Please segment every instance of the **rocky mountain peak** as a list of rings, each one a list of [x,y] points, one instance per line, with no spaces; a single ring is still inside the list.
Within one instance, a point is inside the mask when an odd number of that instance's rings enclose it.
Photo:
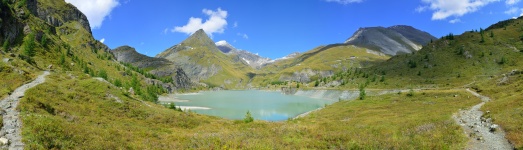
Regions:
[[[435,40],[436,38],[428,33],[417,29],[413,27],[404,25],[397,25],[386,28],[384,27],[369,27],[361,28],[354,33],[353,36],[346,40],[345,43],[348,44],[366,48],[379,51],[386,54],[391,55],[395,55],[405,53],[411,53],[421,49],[423,45],[427,44],[431,40]]]

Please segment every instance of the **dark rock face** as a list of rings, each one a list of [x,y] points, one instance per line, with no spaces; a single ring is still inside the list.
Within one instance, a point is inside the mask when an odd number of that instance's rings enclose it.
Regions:
[[[175,81],[174,79],[177,88],[188,89],[192,87],[192,83],[189,77],[187,76],[182,68],[177,68],[176,70]]]
[[[0,3],[0,10],[1,8],[0,15],[0,40],[2,43],[2,45],[5,40],[8,40],[9,44],[12,44],[19,35],[23,34],[23,31],[24,25],[16,18],[12,16],[16,16],[16,15],[12,13],[11,8],[4,4],[5,3]]]
[[[131,64],[140,68],[155,67],[159,67],[172,64],[172,63],[165,59],[159,58],[149,57],[145,55],[138,53],[134,48],[127,46],[122,46],[112,50],[111,51],[111,52],[115,57],[118,61],[126,63],[131,63]]]

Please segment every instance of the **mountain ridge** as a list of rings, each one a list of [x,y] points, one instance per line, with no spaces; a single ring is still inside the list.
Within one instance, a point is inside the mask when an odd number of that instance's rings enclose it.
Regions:
[[[396,25],[388,28],[382,27],[366,27],[358,29],[351,37],[344,42],[346,44],[354,45],[380,51],[384,53],[392,56],[404,53],[411,53],[420,50],[422,46],[428,43],[432,40],[435,40],[436,38],[428,33],[414,28],[414,27],[402,25]]]

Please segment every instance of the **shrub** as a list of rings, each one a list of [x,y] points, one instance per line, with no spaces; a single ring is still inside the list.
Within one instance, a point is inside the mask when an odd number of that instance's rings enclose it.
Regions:
[[[506,64],[508,61],[506,57],[504,56],[502,56],[500,61],[498,63],[501,65]]]
[[[416,68],[417,67],[417,63],[415,61],[409,60],[408,62],[408,66],[411,68]]]
[[[412,89],[411,88],[407,94],[408,97],[410,97],[414,96],[414,90]]]
[[[114,84],[114,85],[118,87],[122,87],[122,83],[119,79],[115,79]]]
[[[65,66],[65,55],[63,54],[62,53],[59,59],[59,64],[63,66],[64,64]]]
[[[108,76],[105,70],[101,69],[103,70],[101,70],[98,72],[98,76],[106,80],[108,79]]]
[[[249,123],[254,121],[254,119],[251,114],[250,111],[247,111],[247,112],[244,119],[242,120],[246,123]]]
[[[359,94],[359,98],[360,100],[364,100],[366,96],[366,92],[364,88],[365,88],[364,85],[360,85],[359,89],[360,93]]]

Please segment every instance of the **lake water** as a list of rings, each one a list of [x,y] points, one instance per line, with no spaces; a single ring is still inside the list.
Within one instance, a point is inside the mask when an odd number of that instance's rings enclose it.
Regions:
[[[182,108],[196,108],[191,110],[197,113],[215,116],[231,119],[243,119],[247,111],[250,111],[253,117],[257,120],[277,121],[286,120],[289,118],[293,118],[301,114],[324,106],[335,102],[338,100],[326,99],[319,99],[302,96],[288,95],[281,94],[280,92],[274,92],[251,90],[246,91],[209,91],[192,94],[175,95],[170,99],[178,99],[172,101],[178,106],[182,106]],[[169,98],[164,97],[160,98],[160,102],[165,103],[170,102]]]

